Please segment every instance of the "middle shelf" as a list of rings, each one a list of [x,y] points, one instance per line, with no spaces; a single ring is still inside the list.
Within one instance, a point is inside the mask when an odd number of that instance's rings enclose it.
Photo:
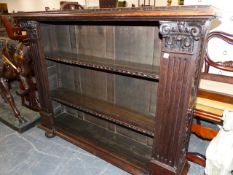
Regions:
[[[65,63],[70,64],[77,65],[83,67],[104,71],[111,72],[138,77],[152,80],[157,81],[159,80],[159,66],[145,64],[130,62],[128,61],[118,60],[103,58],[92,56],[80,54],[73,54],[73,53],[53,51],[52,53],[45,53],[45,58],[49,60]]]
[[[63,88],[59,88],[52,91],[51,92],[51,99],[60,103],[64,104],[77,109],[84,112],[91,114],[106,120],[111,121],[115,123],[132,129],[139,132],[146,134],[150,136],[154,136],[154,117],[139,113],[129,109],[118,106],[117,105],[94,98],[79,94],[79,93]]]

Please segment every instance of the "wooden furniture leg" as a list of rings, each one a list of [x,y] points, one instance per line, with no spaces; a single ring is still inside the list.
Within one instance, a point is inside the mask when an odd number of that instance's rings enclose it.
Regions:
[[[193,124],[192,127],[192,132],[198,136],[204,139],[209,140],[213,139],[217,134],[219,132],[211,128],[204,126],[202,126],[198,124]]]
[[[206,157],[199,153],[195,152],[188,152],[186,156],[186,159],[189,161],[193,162],[202,166],[205,167],[206,163]]]
[[[211,128],[204,126],[199,125],[199,123],[196,124],[193,124],[192,127],[192,132],[199,137],[206,140],[210,140],[214,138],[217,134],[219,132]],[[199,153],[195,152],[188,152],[186,156],[187,160],[200,165],[204,167],[205,167],[206,163],[206,159],[205,156]]]

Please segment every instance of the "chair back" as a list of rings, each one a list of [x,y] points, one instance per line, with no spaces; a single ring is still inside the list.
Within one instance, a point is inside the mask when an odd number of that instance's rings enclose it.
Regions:
[[[233,72],[233,58],[232,56],[232,60],[228,61],[214,61],[214,59],[210,58],[208,51],[208,49],[206,50],[205,59],[205,73],[208,73],[209,71],[209,66],[211,66],[221,70],[226,71]],[[216,38],[220,39],[224,41],[229,44],[233,45],[233,35],[228,33],[218,31],[214,31],[214,32],[209,33],[207,40],[208,43],[211,39]]]

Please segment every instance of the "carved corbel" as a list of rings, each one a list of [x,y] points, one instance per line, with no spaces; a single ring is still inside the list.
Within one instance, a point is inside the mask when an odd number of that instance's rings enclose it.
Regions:
[[[161,34],[163,39],[164,39],[163,51],[170,52],[179,52],[191,54],[194,52],[195,47],[196,43],[200,40],[202,33],[202,25],[200,24],[194,24],[190,22],[180,21],[175,21],[177,22],[171,21],[161,21],[160,24],[160,34]]]
[[[37,30],[38,22],[34,21],[21,21],[20,24],[20,26],[26,30],[27,32],[28,39],[31,41],[39,39],[38,38],[38,32]]]

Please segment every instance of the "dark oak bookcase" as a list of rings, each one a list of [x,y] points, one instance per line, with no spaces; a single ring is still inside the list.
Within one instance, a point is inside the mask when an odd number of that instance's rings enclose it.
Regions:
[[[57,135],[75,144],[119,167],[133,174],[175,175],[187,173],[188,164],[185,158],[189,141],[192,116],[197,90],[205,45],[205,37],[211,20],[215,18],[215,12],[213,8],[208,6],[186,6],[181,7],[157,7],[102,9],[71,11],[55,11],[12,14],[27,31],[30,44],[30,53],[32,57],[38,87],[42,121],[40,127],[46,130],[46,137],[52,137]]]

